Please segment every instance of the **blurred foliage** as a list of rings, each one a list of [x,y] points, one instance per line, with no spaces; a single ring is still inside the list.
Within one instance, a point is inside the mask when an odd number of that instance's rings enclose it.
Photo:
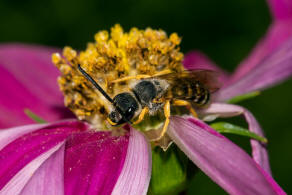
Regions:
[[[2,0],[0,3],[0,22],[1,26],[0,39],[1,42],[28,42],[61,47],[68,45],[78,49],[85,49],[86,43],[93,40],[93,35],[98,31],[104,29],[108,29],[116,23],[119,23],[127,30],[135,26],[141,28],[151,27],[156,29],[160,28],[169,33],[176,32],[183,37],[182,48],[184,52],[194,49],[198,49],[207,53],[215,61],[219,64],[223,64],[231,71],[237,62],[245,56],[258,38],[264,33],[269,23],[269,16],[267,6],[264,0],[239,0],[235,1],[231,0],[222,0],[224,1],[210,0],[206,1],[202,0],[121,0],[117,1],[107,0],[87,0],[83,1],[61,0],[42,1],[34,0]]]
[[[134,26],[141,28],[149,27],[162,29],[169,33],[176,32],[183,37],[181,47],[184,52],[197,49],[205,53],[215,62],[228,71],[234,70],[239,62],[247,55],[255,44],[265,33],[271,21],[267,5],[264,0],[206,0],[121,0],[117,1],[103,0],[65,0],[61,1],[55,0],[48,1],[28,0],[1,0],[0,5],[0,42],[19,42],[62,47],[69,45],[77,49],[84,49],[87,42],[93,41],[93,36],[97,31],[109,28],[116,23],[120,23],[127,31]],[[263,92],[258,97],[239,103],[246,107],[254,114],[265,131],[269,142],[270,159],[274,177],[287,193],[292,193],[292,185],[289,186],[292,169],[291,165],[292,159],[290,150],[292,146],[291,116],[292,80]],[[191,180],[191,186],[188,191],[189,194],[227,194],[201,172]],[[250,150],[248,139],[230,135],[229,138],[239,144],[248,151]],[[246,127],[246,123],[239,117],[234,118],[227,121]]]
[[[148,193],[149,195],[153,194],[154,195],[163,195],[176,194],[184,190],[186,186],[187,182],[187,170],[188,166],[187,165],[189,162],[187,158],[182,151],[180,151],[176,145],[172,144],[165,153],[160,147],[156,147],[152,149],[152,171],[150,187]]]

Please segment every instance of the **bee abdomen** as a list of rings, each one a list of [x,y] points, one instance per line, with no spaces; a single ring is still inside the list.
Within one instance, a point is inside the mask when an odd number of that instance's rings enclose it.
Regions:
[[[207,104],[209,102],[210,98],[210,93],[208,89],[203,86],[200,82],[191,80],[185,80],[181,79],[171,87],[171,91],[170,89],[167,94],[167,98],[174,99],[178,99],[187,100],[194,103],[194,105],[198,106],[202,106]]]
[[[169,96],[173,97],[174,98],[180,98],[187,97],[191,97],[191,94],[189,93],[190,89],[190,86],[187,84],[183,85],[181,85],[173,86],[171,90],[170,92],[169,90]]]
[[[210,92],[199,83],[196,83],[195,87],[193,89],[193,95],[191,99],[196,105],[201,106],[205,105],[209,102],[210,98]]]
[[[209,102],[210,96],[209,92],[206,90],[206,92],[202,94],[195,96],[197,97],[192,98],[193,102],[198,105],[205,105]]]

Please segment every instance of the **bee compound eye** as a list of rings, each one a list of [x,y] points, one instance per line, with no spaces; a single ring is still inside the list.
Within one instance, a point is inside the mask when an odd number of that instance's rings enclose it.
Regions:
[[[126,111],[129,113],[131,113],[133,110],[133,108],[131,107]]]
[[[127,111],[126,115],[132,117],[134,114],[136,109],[132,107],[129,107],[127,110]]]

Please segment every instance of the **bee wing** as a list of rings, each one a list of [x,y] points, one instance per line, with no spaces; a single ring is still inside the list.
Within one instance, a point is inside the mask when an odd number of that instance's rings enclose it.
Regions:
[[[219,81],[218,79],[219,77],[219,73],[215,71],[210,70],[206,70],[197,69],[193,70],[185,70],[181,72],[178,73],[174,72],[158,76],[151,77],[165,80],[175,85],[175,84],[179,84],[179,82],[183,79],[193,81],[198,81],[212,93],[219,89],[222,85]]]

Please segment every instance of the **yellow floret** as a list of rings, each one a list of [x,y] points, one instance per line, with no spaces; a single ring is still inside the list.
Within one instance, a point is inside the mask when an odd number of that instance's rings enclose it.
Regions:
[[[70,47],[64,47],[62,55],[56,53],[52,55],[52,61],[60,71],[61,75],[58,80],[59,86],[65,97],[64,98],[65,105],[80,119],[84,119],[93,124],[96,124],[101,121],[105,121],[109,111],[111,109],[111,105],[80,73],[77,68],[78,64],[99,83],[112,98],[118,93],[128,90],[129,86],[126,81],[123,85],[110,82],[114,80],[125,76],[141,74],[145,74],[152,75],[158,72],[168,69],[175,72],[183,71],[182,61],[183,55],[179,50],[179,46],[181,39],[175,32],[168,37],[164,31],[160,30],[155,30],[148,28],[145,30],[140,30],[136,28],[132,28],[128,33],[124,32],[121,26],[118,24],[111,28],[111,32],[105,31],[100,31],[94,35],[95,43],[89,43],[85,51],[77,52]],[[101,125],[106,126],[106,124]]]

